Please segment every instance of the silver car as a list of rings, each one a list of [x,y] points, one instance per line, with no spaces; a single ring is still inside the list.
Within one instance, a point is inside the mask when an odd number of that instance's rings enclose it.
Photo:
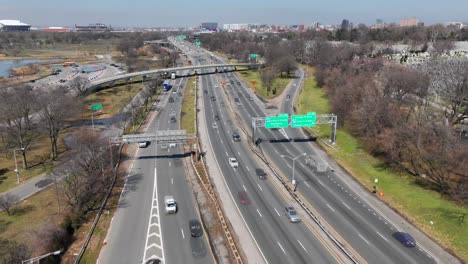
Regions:
[[[285,213],[288,218],[289,218],[290,222],[296,223],[301,221],[301,220],[297,212],[292,206],[288,205],[286,206],[285,207]]]

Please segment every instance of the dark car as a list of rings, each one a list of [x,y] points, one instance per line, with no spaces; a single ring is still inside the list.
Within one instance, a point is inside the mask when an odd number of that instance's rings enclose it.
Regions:
[[[260,168],[256,168],[255,171],[256,175],[261,179],[263,180],[266,179],[266,174],[264,170]]]
[[[395,232],[393,235],[393,237],[403,244],[406,247],[415,247],[416,245],[416,243],[414,239],[410,234],[402,232]]]
[[[201,225],[199,221],[195,219],[191,219],[193,220],[189,220],[189,227],[191,234],[191,236],[196,237],[200,237],[203,233],[203,231]]]
[[[241,84],[238,80],[236,83],[237,85],[241,85]]]
[[[234,141],[240,141],[241,139],[241,138],[238,132],[234,131],[232,135]]]
[[[178,92],[178,96],[181,97],[182,97],[183,94],[180,92]]]
[[[173,103],[174,102],[174,98],[173,97],[169,97],[169,103]]]
[[[216,101],[216,97],[212,96],[211,96],[210,100],[212,101]]]
[[[177,121],[176,117],[172,116],[170,119],[171,124],[172,123],[176,123]]]
[[[61,83],[65,83],[67,81],[64,79],[60,79],[59,82]]]
[[[290,99],[290,95],[288,95],[290,94],[286,95],[286,101],[289,101]]]
[[[214,117],[215,121],[219,121],[220,119],[219,115],[217,113]]]
[[[243,191],[241,191],[238,193],[238,197],[241,203],[241,204],[246,205],[250,204],[250,201],[247,195],[247,192]]]
[[[204,94],[208,94],[208,90],[204,90]]]

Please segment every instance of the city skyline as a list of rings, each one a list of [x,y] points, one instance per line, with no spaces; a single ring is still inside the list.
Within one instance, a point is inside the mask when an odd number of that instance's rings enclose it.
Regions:
[[[287,2],[259,0],[254,2],[243,0],[219,4],[212,1],[202,0],[195,2],[189,0],[159,1],[142,0],[138,3],[118,0],[114,1],[109,0],[96,2],[89,0],[81,0],[79,5],[56,0],[40,1],[24,0],[20,2],[3,3],[0,7],[0,19],[17,19],[34,26],[71,26],[76,24],[85,25],[98,22],[119,27],[185,27],[196,26],[203,22],[213,21],[220,24],[239,23],[279,24],[287,25],[298,24],[308,25],[317,22],[336,25],[340,24],[344,18],[356,25],[362,23],[369,25],[374,24],[377,19],[381,19],[386,23],[397,23],[404,18],[416,18],[427,24],[443,23],[453,21],[468,22],[468,16],[464,10],[468,10],[468,1],[453,0],[451,4],[433,0],[408,2],[401,0],[390,1],[376,0],[361,0],[359,4],[338,0],[332,0],[325,3],[315,3],[305,0],[297,0]]]

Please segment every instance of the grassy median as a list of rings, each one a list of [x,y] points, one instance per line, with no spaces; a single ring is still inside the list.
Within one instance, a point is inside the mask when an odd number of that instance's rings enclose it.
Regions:
[[[270,99],[275,97],[281,94],[291,80],[291,77],[278,77],[274,79],[270,92],[268,92],[266,87],[263,84],[260,77],[260,72],[257,70],[248,70],[239,72],[238,71],[238,75],[244,80],[249,87],[252,87],[258,95],[265,99]],[[252,82],[255,82],[256,84],[253,88]],[[276,89],[276,93],[272,92]]]
[[[452,249],[457,255],[464,259],[468,259],[468,220],[464,216],[468,215],[468,207],[459,206],[441,197],[439,193],[422,188],[416,184],[411,175],[398,173],[385,167],[381,161],[367,154],[358,140],[342,129],[338,129],[336,151],[325,146],[324,148],[337,162],[347,170],[362,184],[370,190],[374,183],[374,179],[378,179],[378,189],[384,192],[383,200],[401,213],[411,222],[445,247]],[[298,113],[304,113],[315,110],[318,114],[325,113],[330,113],[330,106],[325,92],[317,86],[313,76],[313,68],[305,67],[308,73],[308,77],[298,99],[296,105]],[[330,134],[330,126],[319,126],[312,129],[322,137],[328,139]]]
[[[186,130],[187,134],[195,134],[195,126],[194,122],[195,118],[195,98],[196,92],[195,87],[196,77],[192,77],[188,79],[184,94],[182,105],[181,116],[180,121],[181,119],[181,129]]]

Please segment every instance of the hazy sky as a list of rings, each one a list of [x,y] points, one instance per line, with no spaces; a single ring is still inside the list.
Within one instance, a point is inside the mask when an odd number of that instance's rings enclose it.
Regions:
[[[429,24],[452,21],[468,21],[468,0],[320,0],[216,0],[106,0],[0,0],[0,19],[17,19],[35,26],[72,26],[76,24],[85,25],[98,22],[115,26],[198,26],[201,22],[236,23],[296,24],[310,24],[314,22],[320,22],[324,24],[339,24],[344,17],[356,24],[360,23],[373,24],[378,17],[387,22],[396,22],[405,17],[416,17]]]

